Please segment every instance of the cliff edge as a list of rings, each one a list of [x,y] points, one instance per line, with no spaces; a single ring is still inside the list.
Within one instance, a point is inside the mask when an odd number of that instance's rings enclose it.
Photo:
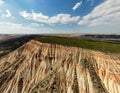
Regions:
[[[119,93],[120,91],[120,58],[114,55],[107,54],[105,53],[88,50],[80,48],[63,46],[54,44],[42,43],[37,41],[31,40],[31,41],[27,43],[0,59],[0,93]]]

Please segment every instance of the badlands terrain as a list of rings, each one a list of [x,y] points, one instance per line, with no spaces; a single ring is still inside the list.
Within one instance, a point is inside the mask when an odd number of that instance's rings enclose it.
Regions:
[[[24,44],[18,48],[5,55],[0,58],[0,93],[120,93],[120,57],[116,55],[104,53],[105,52],[100,52],[81,48],[64,46],[50,43],[44,43],[34,40],[30,40],[30,41]]]

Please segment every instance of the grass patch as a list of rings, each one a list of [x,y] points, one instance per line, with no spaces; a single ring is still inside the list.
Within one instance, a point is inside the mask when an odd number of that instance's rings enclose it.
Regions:
[[[105,41],[99,41],[85,40],[75,39],[71,38],[59,37],[43,36],[45,37],[36,38],[35,40],[46,43],[58,44],[66,46],[70,46],[83,48],[88,49],[100,51],[108,53],[120,53],[120,43],[109,42]]]

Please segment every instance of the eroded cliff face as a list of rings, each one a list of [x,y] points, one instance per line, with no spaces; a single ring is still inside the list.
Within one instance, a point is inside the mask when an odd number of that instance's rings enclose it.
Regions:
[[[10,53],[0,60],[0,93],[120,93],[120,58],[117,57],[113,55],[108,55],[104,53],[87,50],[79,48],[63,46],[59,45],[49,44],[45,43],[41,43],[37,41],[31,40],[31,41],[25,44],[19,48],[14,51]]]

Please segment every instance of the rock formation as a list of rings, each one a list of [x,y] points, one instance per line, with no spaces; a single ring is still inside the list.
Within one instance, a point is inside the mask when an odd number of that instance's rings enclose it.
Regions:
[[[45,43],[41,43],[37,41],[31,40],[31,41],[27,43],[0,59],[0,93],[120,93],[120,58],[116,56],[109,54],[94,51],[85,49],[64,46],[52,44]]]

